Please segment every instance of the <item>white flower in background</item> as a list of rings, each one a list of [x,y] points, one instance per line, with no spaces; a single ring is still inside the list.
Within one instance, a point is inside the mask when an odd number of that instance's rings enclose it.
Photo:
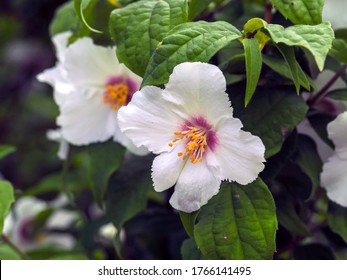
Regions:
[[[335,150],[334,153],[323,166],[323,170],[321,174],[321,183],[322,187],[326,189],[329,199],[347,208],[347,139],[347,111],[337,116],[335,120],[328,124],[327,128],[329,137],[333,142],[335,146]]]
[[[264,154],[265,148],[260,138],[241,130],[242,124],[240,120],[233,117],[233,110],[230,106],[230,102],[226,93],[226,81],[221,71],[216,66],[204,63],[183,63],[175,67],[164,90],[153,86],[146,86],[136,93],[130,103],[119,110],[118,118],[121,130],[138,146],[145,146],[152,152],[159,155],[153,160],[152,175],[155,191],[163,191],[175,185],[175,190],[170,200],[171,205],[176,209],[186,212],[191,212],[197,210],[219,191],[221,180],[230,180],[245,185],[255,180],[259,172],[263,170]]]
[[[346,15],[347,8],[347,1],[345,0],[325,0],[325,1],[323,9],[323,20],[326,21],[330,21],[333,29],[347,28],[347,13]]]
[[[129,139],[122,134],[119,128],[117,116],[119,108],[127,104],[131,99],[133,95],[139,88],[141,82],[141,78],[134,74],[123,65],[118,62],[115,53],[115,48],[94,45],[92,39],[87,37],[80,39],[68,46],[68,39],[71,34],[69,31],[52,37],[56,48],[58,61],[55,67],[47,70],[37,76],[38,80],[50,84],[54,89],[54,98],[59,107],[60,113],[57,119],[57,123],[61,130],[61,138],[74,145],[87,145],[93,143],[106,141],[111,138],[115,141],[120,143],[132,152],[136,154],[146,154],[147,150],[135,147]]]
[[[78,219],[78,215],[74,212],[56,208],[60,205],[56,204],[62,199],[48,203],[33,197],[23,197],[16,201],[11,211],[5,219],[4,228],[4,232],[16,246],[18,246],[21,250],[26,251],[45,246],[56,246],[65,249],[71,249],[75,244],[75,239],[70,235],[66,233],[55,233],[54,230],[63,230],[67,228]],[[43,227],[37,227],[36,221],[37,219],[37,215],[43,211],[50,209],[50,207],[54,211],[51,216],[50,215]]]

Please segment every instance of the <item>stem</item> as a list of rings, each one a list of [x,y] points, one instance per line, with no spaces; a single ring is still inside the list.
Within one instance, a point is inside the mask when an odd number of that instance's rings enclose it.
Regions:
[[[265,4],[265,14],[264,18],[267,23],[271,23],[272,13],[272,5],[269,0],[267,0]]]
[[[14,250],[15,250],[17,254],[18,252],[18,256],[19,254],[21,258],[25,260],[29,260],[30,258],[27,254],[21,251],[6,235],[1,235],[2,240],[7,244]]]
[[[329,89],[338,79],[345,71],[347,68],[347,64],[343,64],[338,70],[332,78],[316,93],[313,97],[308,99],[306,103],[310,106],[312,106],[316,104],[320,101],[326,96],[327,92]]]

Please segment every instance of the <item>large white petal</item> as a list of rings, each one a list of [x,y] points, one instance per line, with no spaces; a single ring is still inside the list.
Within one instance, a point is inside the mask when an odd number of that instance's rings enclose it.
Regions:
[[[109,108],[108,104],[103,104],[102,93],[96,92],[88,98],[83,93],[77,92],[73,92],[68,95],[68,99],[65,101],[64,106],[61,107],[61,113],[57,119],[57,124],[61,126],[63,138],[75,145],[86,145],[97,142],[102,142],[108,139],[114,135],[115,126],[114,124],[117,117],[117,112]]]
[[[182,158],[178,156],[176,151],[182,150],[183,143],[181,145],[176,147],[176,148],[169,152],[165,152],[157,156],[154,160],[152,166],[152,178],[155,190],[159,192],[167,189],[171,187],[176,183],[179,176],[186,162]]]
[[[74,43],[70,45],[66,51],[65,56],[64,68],[66,69],[69,78],[75,86],[80,88],[101,87],[103,88],[109,78],[116,74],[122,74],[123,68],[119,63],[115,53],[115,48],[98,46],[93,44],[92,38],[86,37],[78,40]]]
[[[335,120],[328,124],[327,128],[329,136],[330,139],[334,142],[335,146],[335,152],[342,158],[347,159],[347,111],[337,116]]]
[[[217,134],[218,143],[213,151],[208,151],[206,158],[207,163],[220,172],[216,173],[223,179],[227,179],[231,181],[235,181],[243,185],[245,185],[255,180],[260,172],[264,169],[265,157],[264,159],[265,148],[260,138],[251,134],[251,133],[240,130],[241,122],[235,118],[230,118],[219,127]]]
[[[336,154],[329,158],[328,161],[323,166],[323,170],[321,174],[321,183],[322,187],[326,189],[329,199],[347,208],[347,161],[346,159],[342,159]]]
[[[217,66],[210,64],[198,62],[192,63],[187,62],[180,64],[175,67],[163,94],[166,99],[182,107],[182,110],[185,110],[186,114],[192,116],[196,115],[205,117],[211,125],[215,125],[223,118],[232,116],[232,110],[228,96],[225,92],[226,88],[226,82],[223,74]]]
[[[218,193],[221,181],[217,178],[216,178],[212,171],[208,168],[205,161],[194,164],[189,160],[188,160],[181,173],[175,186],[175,190],[170,200],[170,203],[175,209],[189,213],[198,210],[202,206],[206,204],[210,198]]]
[[[158,153],[171,150],[168,144],[174,139],[174,132],[180,129],[180,125],[184,122],[172,109],[171,111],[170,103],[162,98],[162,91],[159,87],[148,86],[135,93],[131,101],[127,106],[123,106],[118,112],[118,120],[121,131],[132,140],[132,141],[137,147],[144,146],[148,148],[151,152]]]

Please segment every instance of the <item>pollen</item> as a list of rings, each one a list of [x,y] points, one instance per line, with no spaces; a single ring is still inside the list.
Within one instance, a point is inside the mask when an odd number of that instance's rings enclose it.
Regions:
[[[116,83],[118,84],[108,85],[106,88],[103,96],[103,100],[104,104],[109,104],[110,108],[114,110],[117,110],[122,106],[126,105],[129,90],[128,86],[122,83]]]
[[[176,137],[168,144],[171,148],[178,142],[182,140],[186,142],[185,148],[183,152],[177,153],[178,157],[182,157],[183,160],[190,159],[193,164],[203,161],[203,156],[206,150],[206,146],[208,145],[207,140],[207,130],[204,128],[197,128],[193,126],[185,125],[186,130],[176,131],[173,133]]]

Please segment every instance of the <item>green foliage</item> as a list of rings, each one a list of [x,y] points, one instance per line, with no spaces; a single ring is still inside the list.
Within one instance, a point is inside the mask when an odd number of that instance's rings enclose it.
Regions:
[[[218,194],[210,200],[208,204],[202,208],[198,218],[199,220],[194,231],[197,244],[204,255],[210,259],[271,259],[273,254],[276,249],[275,244],[275,237],[277,226],[277,222],[274,202],[272,196],[267,187],[259,178],[255,181],[247,186],[242,186],[235,183],[227,184],[222,184],[221,188]]]
[[[179,214],[183,225],[189,237],[193,238],[194,236],[194,228],[196,219],[199,213],[199,211],[196,211],[191,213],[187,213],[180,211]]]
[[[313,25],[318,24],[322,22],[322,13],[324,2],[324,0],[294,0],[296,1],[290,0],[270,0],[273,6],[277,9],[282,13],[284,17],[290,20],[296,24],[304,24]]]
[[[338,61],[342,62],[343,63],[347,63],[347,54],[346,56],[347,50],[347,40],[345,39],[338,39],[338,38],[333,40],[332,47],[329,52],[330,57],[331,56]]]
[[[4,244],[0,243],[0,260],[21,260],[22,258],[13,248],[6,244]]]
[[[347,101],[347,89],[336,89],[338,90],[333,90],[328,93],[327,96],[335,100],[343,101]]]
[[[12,153],[16,151],[16,148],[14,146],[8,145],[0,145],[0,159],[1,159]]]
[[[242,41],[244,48],[245,52],[246,70],[247,78],[247,82],[245,100],[245,106],[247,106],[251,99],[256,89],[261,71],[262,63],[262,58],[259,44],[256,39],[247,39],[247,38]]]
[[[177,64],[188,61],[191,62],[197,61],[208,62],[216,52],[227,45],[232,41],[242,36],[241,32],[231,25],[225,22],[208,22],[201,21],[182,24],[172,29],[155,51],[149,62],[144,78],[143,85],[158,85],[166,83],[173,69]]]
[[[108,141],[110,142],[90,145],[88,146],[89,162],[89,183],[95,198],[100,207],[102,205],[104,200],[104,196],[107,189],[109,177],[118,169],[122,162],[125,149],[120,145],[112,141]]]
[[[6,181],[0,180],[0,233],[2,233],[4,224],[4,221],[8,213],[13,202],[15,201],[13,188],[11,184],[10,183]]]
[[[304,101],[292,91],[283,87],[280,89],[263,90],[256,93],[246,109],[239,106],[241,96],[234,94],[231,95],[232,102],[238,106],[235,109],[235,115],[241,119],[245,130],[251,132],[261,138],[266,148],[265,157],[267,158],[275,154],[280,151],[283,141],[284,136],[290,131],[299,123],[304,119],[306,112],[308,108]]]
[[[148,62],[153,53],[171,29],[177,25],[187,21],[187,4],[186,0],[142,0],[129,5],[123,8],[116,9],[111,13],[110,20],[110,32],[113,39],[117,46],[117,55],[120,61],[135,73],[140,76],[144,75]]]
[[[204,260],[206,259],[197,246],[195,241],[193,240],[195,239],[187,239],[182,243],[181,252],[182,258],[185,260]]]
[[[91,11],[99,0],[74,0],[74,5],[76,13],[80,21],[91,31],[98,33],[102,33],[102,32],[91,27],[87,21],[85,14],[86,14]]]

